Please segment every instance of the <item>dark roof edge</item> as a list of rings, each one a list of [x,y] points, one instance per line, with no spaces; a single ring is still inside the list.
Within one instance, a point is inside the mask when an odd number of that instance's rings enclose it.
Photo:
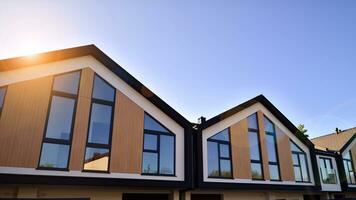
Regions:
[[[299,133],[297,127],[284,116],[265,96],[261,94],[255,97],[224,112],[208,120],[204,123],[200,125],[199,129],[205,129],[231,116],[257,103],[261,103],[264,106],[280,121],[300,140],[306,145],[309,147],[314,147],[314,144],[303,134]]]
[[[166,114],[179,124],[185,128],[189,128],[191,126],[189,121],[176,111],[159,97],[156,95],[139,81],[135,78],[118,64],[93,44],[82,46],[52,51],[37,54],[36,58],[30,58],[26,56],[0,60],[0,72],[18,69],[25,67],[36,65],[68,59],[84,56],[91,55],[109,69],[115,74],[147,99],[152,103],[159,108]]]
[[[354,141],[356,137],[356,133],[354,133],[354,134],[343,146],[340,150],[340,153],[344,152],[349,145],[353,142],[353,139]]]

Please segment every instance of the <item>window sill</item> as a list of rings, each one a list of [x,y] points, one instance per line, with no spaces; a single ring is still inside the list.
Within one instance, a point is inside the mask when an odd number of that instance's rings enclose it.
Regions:
[[[36,170],[41,170],[56,171],[69,171],[69,169],[67,168],[58,168],[44,167],[37,167]]]
[[[142,176],[154,176],[169,177],[176,177],[176,175],[175,174],[169,175],[171,174],[153,174],[145,173],[141,173]]]
[[[94,170],[82,170],[82,172],[87,173],[99,173],[110,174],[110,172],[108,171]]]

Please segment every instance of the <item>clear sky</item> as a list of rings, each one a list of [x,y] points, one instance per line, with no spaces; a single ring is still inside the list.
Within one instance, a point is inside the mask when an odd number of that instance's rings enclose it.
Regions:
[[[33,1],[1,0],[0,5],[0,59],[4,58],[88,44],[94,44],[102,50],[189,120],[195,122],[199,116],[212,117],[259,94],[263,94],[296,125],[303,122],[312,137],[331,132],[337,127],[345,129],[356,125],[356,0],[267,0],[179,1],[156,0],[126,1]]]

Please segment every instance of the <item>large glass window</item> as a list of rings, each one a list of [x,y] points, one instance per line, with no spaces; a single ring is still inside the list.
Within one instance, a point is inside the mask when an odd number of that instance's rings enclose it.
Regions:
[[[41,152],[39,167],[41,169],[68,169],[68,164],[74,120],[74,118],[80,78],[80,71],[73,72],[54,76],[50,102],[49,113],[47,117],[47,121]]]
[[[166,175],[168,176],[175,175],[175,135],[154,119],[149,115],[145,112],[144,119],[144,144],[143,149],[142,170],[142,174],[151,175]]]
[[[294,142],[290,141],[292,156],[293,165],[294,169],[295,179],[296,182],[310,182],[308,166],[307,161],[307,157],[305,152],[297,146]]]
[[[115,100],[115,89],[104,80],[95,74],[94,79],[93,91],[91,103],[91,111],[89,123],[89,127],[87,141],[85,156],[84,166],[84,170],[89,171],[108,171],[111,145],[112,125]]]
[[[344,155],[343,156],[343,162],[346,176],[348,184],[356,184],[354,168],[352,159],[350,150]]]
[[[226,129],[222,131],[209,138],[208,139],[207,143],[208,151],[208,176],[210,177],[214,177],[219,178],[217,177],[231,178],[232,176],[231,150],[230,145],[230,136],[229,129]]]
[[[336,184],[336,172],[334,168],[333,167],[331,158],[321,157],[319,157],[320,170],[322,178],[322,182],[326,184]]]
[[[4,87],[0,87],[0,117],[1,115],[3,106],[6,92],[6,90],[8,88]]]
[[[280,180],[279,164],[278,159],[277,149],[276,136],[275,128],[273,123],[265,116],[264,117],[264,122],[266,138],[266,142],[268,155],[269,171],[270,176],[270,180]]]
[[[257,180],[262,180],[263,178],[262,162],[261,155],[259,137],[259,130],[257,113],[254,113],[247,118],[248,124],[248,125],[249,147],[250,151],[251,171],[252,179]]]

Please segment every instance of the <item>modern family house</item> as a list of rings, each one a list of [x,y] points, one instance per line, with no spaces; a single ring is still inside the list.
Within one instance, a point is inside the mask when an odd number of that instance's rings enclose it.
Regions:
[[[304,200],[339,199],[347,197],[356,197],[355,165],[356,151],[355,128],[310,140],[302,134],[277,108],[262,95],[256,97],[208,120],[202,117],[197,124],[191,123],[96,47],[91,45],[39,54],[33,57],[24,57],[0,60],[0,199],[36,199],[121,200]]]
[[[342,131],[338,129],[333,133],[312,139],[312,141],[316,146],[318,152],[322,152],[318,159],[318,164],[320,168],[320,172],[322,175],[322,186],[330,188],[332,183],[338,183],[342,187],[334,188],[338,191],[342,191],[341,193],[334,195],[341,198],[349,197],[356,198],[356,187],[355,170],[356,162],[355,164],[356,156],[356,128],[351,128],[346,130]]]
[[[0,198],[71,198],[94,199],[124,199],[128,200],[143,199],[179,199],[179,190],[192,187],[192,142],[191,123],[183,117],[93,45],[80,47],[41,54],[35,57],[23,57],[0,61],[0,184]]]

